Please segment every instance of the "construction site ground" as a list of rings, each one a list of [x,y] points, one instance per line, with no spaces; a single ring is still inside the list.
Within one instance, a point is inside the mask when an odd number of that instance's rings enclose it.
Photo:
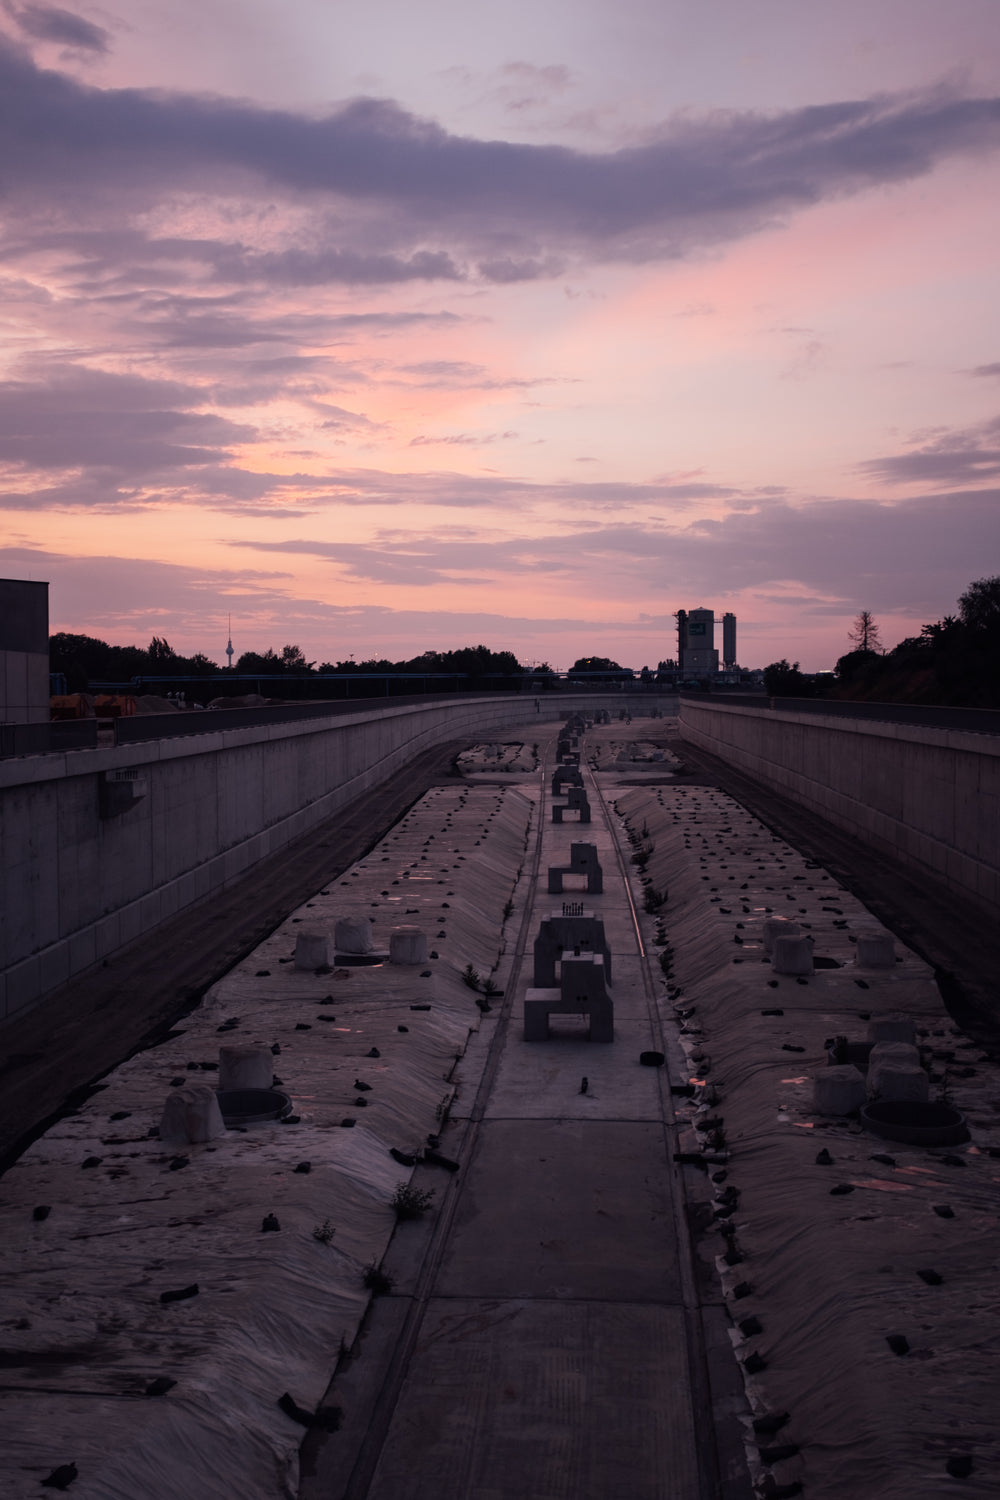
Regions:
[[[540,750],[482,747],[452,767],[459,745],[437,753],[241,883],[213,910],[195,910],[0,1033],[7,1163],[0,1198],[6,1233],[3,1404],[16,1439],[0,1477],[0,1497],[30,1495],[59,1463],[79,1464],[73,1492],[90,1500],[173,1494],[342,1500],[740,1499],[751,1492],[935,1500],[958,1483],[967,1494],[995,1494],[998,1335],[989,1277],[997,1214],[998,1091],[986,973],[991,939],[957,940],[947,897],[921,884],[922,922],[912,903],[913,876],[850,850],[813,821],[677,743],[675,726],[639,720],[592,729],[584,744],[594,823],[550,822],[553,735],[530,726]],[[936,1082],[970,1119],[971,1143],[946,1152],[890,1147],[811,1110],[811,1082],[833,1033],[862,1037],[867,1016],[899,1011],[917,1020]],[[604,917],[614,957],[615,1043],[590,1044],[576,1018],[556,1022],[549,1042],[525,1044],[520,1023],[537,923],[553,906],[544,875],[577,838],[597,843],[606,880],[602,895],[577,897]],[[174,1080],[210,1069],[221,1025],[273,1043],[300,1121],[193,1149],[179,1168],[147,1132]],[[291,965],[296,926],[366,912],[381,930],[415,920],[434,949],[426,971],[386,968],[304,976]],[[794,911],[831,964],[805,981],[771,975],[759,945],[764,913]],[[850,939],[874,914],[899,938],[896,969],[867,976],[856,968]],[[434,1195],[426,1215],[397,1225],[388,1203],[399,1183]],[[338,1412],[303,1432],[277,1398],[291,1393],[302,1414]],[[430,1134],[456,1170],[417,1160]],[[158,1295],[183,1283],[201,1288],[177,1309]],[[164,1375],[177,1384],[151,1402],[147,1385]],[[639,1063],[650,1048],[666,1054],[663,1069]],[[261,1235],[270,1212],[281,1232]]]

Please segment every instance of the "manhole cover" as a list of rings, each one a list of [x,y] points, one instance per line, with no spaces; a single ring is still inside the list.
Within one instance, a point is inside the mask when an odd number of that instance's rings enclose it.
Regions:
[[[240,1089],[217,1091],[218,1104],[225,1124],[229,1129],[236,1126],[279,1120],[292,1111],[292,1102],[286,1093],[274,1089]]]
[[[898,1100],[874,1102],[862,1107],[860,1115],[864,1127],[880,1137],[915,1145],[929,1146],[959,1144],[969,1139],[969,1132],[964,1116],[953,1107],[942,1103]]]

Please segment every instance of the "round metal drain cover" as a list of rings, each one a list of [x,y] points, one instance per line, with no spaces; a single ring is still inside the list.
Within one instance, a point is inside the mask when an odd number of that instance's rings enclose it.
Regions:
[[[278,1120],[289,1114],[293,1105],[287,1094],[275,1089],[239,1089],[217,1091],[217,1098],[224,1123],[228,1128],[244,1125]]]
[[[914,1145],[929,1146],[960,1144],[970,1139],[965,1117],[953,1107],[942,1103],[898,1100],[874,1102],[862,1107],[860,1115],[863,1126],[880,1137]]]

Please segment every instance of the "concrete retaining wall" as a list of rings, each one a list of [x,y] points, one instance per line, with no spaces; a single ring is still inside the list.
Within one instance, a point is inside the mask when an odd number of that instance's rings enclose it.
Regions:
[[[650,712],[651,698],[621,694],[541,695],[538,702],[525,695],[494,695],[420,705],[359,707],[357,713],[104,748],[0,761],[0,1020],[36,1003],[53,989],[188,906],[223,887],[393,773],[430,745],[455,738],[478,739],[523,723],[528,739],[535,724],[601,705],[643,714]],[[652,699],[667,712],[672,699]]]
[[[974,901],[995,919],[1000,896],[1000,739],[984,734],[840,717],[682,700],[680,722],[683,737],[854,834],[863,842],[883,848]]]

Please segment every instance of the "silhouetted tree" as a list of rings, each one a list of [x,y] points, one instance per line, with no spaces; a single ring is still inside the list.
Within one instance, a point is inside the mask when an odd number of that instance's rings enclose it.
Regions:
[[[883,649],[878,626],[871,611],[862,609],[855,618],[852,628],[848,632],[849,638],[858,650],[873,653]]]
[[[808,697],[813,695],[814,687],[813,681],[800,673],[798,661],[790,664],[785,658],[770,664],[764,668],[764,684],[766,693],[770,696]]]
[[[1000,577],[995,576],[974,581],[960,597],[958,603],[962,623],[971,629],[992,632],[1000,630]]]
[[[577,659],[570,670],[584,672],[611,671],[619,671],[623,670],[618,663],[608,658],[596,656],[594,657]]]

